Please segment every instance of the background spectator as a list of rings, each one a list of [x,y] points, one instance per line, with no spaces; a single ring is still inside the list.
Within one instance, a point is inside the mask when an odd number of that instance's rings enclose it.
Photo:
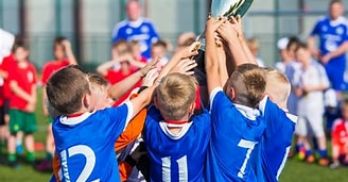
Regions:
[[[348,49],[348,31],[347,20],[343,17],[344,11],[344,6],[342,1],[338,0],[332,0],[329,5],[329,14],[318,21],[314,27],[311,33],[310,37],[308,41],[310,47],[313,55],[321,60],[324,65],[330,81],[333,88],[338,91],[345,91],[348,89],[347,85],[347,81],[344,80],[344,74],[346,67],[346,57],[345,53]],[[320,49],[318,50],[315,45],[315,39],[316,35],[319,39]]]
[[[142,7],[138,0],[131,0],[127,2],[126,8],[128,19],[123,21],[116,25],[113,31],[112,35],[112,39],[113,43],[115,43],[120,40],[124,40],[129,41],[135,40],[139,41],[140,46],[143,57],[150,58],[151,49],[151,45],[158,40],[158,35],[152,22],[140,16],[142,12]]]

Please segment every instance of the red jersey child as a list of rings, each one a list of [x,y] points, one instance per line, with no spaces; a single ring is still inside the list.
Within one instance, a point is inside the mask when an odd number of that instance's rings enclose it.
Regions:
[[[8,77],[9,85],[11,93],[11,99],[9,104],[10,112],[9,110],[10,118],[9,129],[10,133],[8,149],[8,161],[11,166],[16,166],[16,156],[15,152],[16,146],[16,136],[19,131],[22,131],[25,135],[25,141],[27,149],[27,154],[26,159],[30,162],[34,162],[35,158],[34,151],[34,141],[33,134],[37,129],[35,115],[34,111],[36,106],[36,70],[34,66],[27,60],[29,53],[28,49],[23,44],[19,43],[14,47],[14,59],[17,65],[8,71]]]
[[[342,104],[342,109],[341,107],[342,113],[342,118],[340,118],[335,121],[333,126],[331,136],[332,134],[332,152],[333,162],[330,167],[332,168],[336,168],[342,164],[348,164],[348,100],[345,100]]]
[[[9,87],[8,76],[9,73],[7,72],[10,70],[14,67],[16,66],[16,62],[13,54],[10,54],[10,55],[4,58],[0,66],[0,73],[1,75],[4,79],[4,86],[3,84],[4,90],[4,96],[5,100],[11,99],[10,98],[10,96],[11,92]]]
[[[113,46],[112,51],[112,60],[109,61],[101,65],[97,68],[97,72],[103,76],[104,76],[107,81],[111,84],[115,84],[119,82],[128,77],[146,65],[146,64],[136,60],[135,61],[133,57],[130,50],[131,49],[127,42],[120,41]],[[118,105],[122,103],[128,98],[130,94],[133,89],[140,86],[140,82],[137,83],[137,84],[133,86],[131,90],[130,90],[116,101],[114,106]]]

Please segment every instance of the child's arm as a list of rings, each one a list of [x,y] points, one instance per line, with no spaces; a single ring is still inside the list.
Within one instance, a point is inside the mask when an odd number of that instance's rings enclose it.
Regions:
[[[111,69],[115,64],[119,64],[119,61],[117,60],[111,60],[113,61],[108,61],[102,64],[97,67],[97,72],[103,76],[105,77],[107,74],[109,69]]]
[[[148,109],[144,108],[131,120],[129,124],[117,140],[114,146],[116,152],[121,150],[136,139],[141,133],[143,129],[145,121],[147,114],[147,110]],[[158,75],[158,73],[156,69],[154,69],[150,71],[149,72],[143,80],[143,82],[142,86],[145,88],[153,85],[154,80]],[[143,91],[139,91],[138,94],[131,95],[131,99],[135,98]]]
[[[194,74],[194,71],[192,71],[196,66],[197,68],[197,64],[195,60],[187,59],[186,60],[182,60],[172,69],[171,73],[179,73],[191,76],[192,75]]]
[[[150,86],[141,93],[135,98],[131,100],[131,102],[133,106],[133,113],[130,118],[132,118],[141,110],[150,103],[152,99],[152,95],[160,80],[164,77],[177,65],[180,60],[186,58],[191,57],[198,54],[198,50],[193,50],[192,46],[190,46],[175,54],[171,61],[162,69],[158,77],[157,76],[156,74],[153,74],[151,78],[153,79],[148,78],[152,83],[153,84],[156,78],[156,84]]]
[[[138,68],[142,68],[146,66],[146,63],[141,62],[132,58],[129,59],[130,64]]]
[[[42,88],[42,107],[44,116],[48,116],[49,112],[48,114],[47,98],[48,100],[46,90],[46,85],[43,85]]]
[[[156,64],[157,64],[158,60],[154,60],[138,71],[130,76],[119,82],[110,87],[109,92],[109,96],[114,99],[117,99],[124,95],[126,93],[140,80],[152,69],[155,68]]]
[[[33,102],[29,102],[26,108],[26,111],[30,112],[34,112],[36,108],[37,94],[37,88],[36,84],[34,84],[31,89],[31,93],[30,97],[31,96],[33,100]]]
[[[67,40],[66,40],[62,42],[64,43],[63,44],[66,52],[66,55],[68,59],[70,65],[77,65],[77,62],[71,47],[71,43]]]
[[[231,20],[235,26],[235,28],[234,28],[237,33],[238,37],[242,47],[244,53],[246,57],[250,64],[257,64],[257,61],[255,57],[252,53],[249,47],[245,38],[245,36],[243,30],[242,20],[240,16],[235,17],[231,17]]]
[[[318,70],[320,79],[320,83],[317,85],[310,86],[304,85],[304,88],[303,86],[304,91],[308,93],[308,92],[323,91],[329,88],[330,84],[326,73],[323,67],[319,66],[321,67],[318,67]]]
[[[252,55],[250,50],[248,47],[244,38],[244,34],[242,30],[242,24],[240,19],[232,18],[232,20],[225,23],[220,26],[218,30],[217,30],[220,36],[224,39],[228,46],[232,56],[235,61],[236,66],[247,63],[256,64],[256,59]]]
[[[131,143],[136,140],[141,133],[144,127],[145,120],[147,115],[147,110],[148,109],[144,108],[132,119],[126,128],[123,132],[119,137],[116,142],[114,146],[115,147],[115,151],[118,152],[122,150],[124,148]]]
[[[197,47],[198,42],[195,42],[190,46],[183,49],[175,54],[169,62],[165,66],[161,71],[158,79],[160,80],[160,79],[164,77],[172,71],[178,64],[181,60],[192,57],[198,54],[198,50],[195,49],[195,47]]]
[[[229,76],[229,75],[226,63],[226,54],[224,46],[221,46],[217,48],[217,54],[219,62],[219,69],[220,77],[220,81],[222,85],[225,85],[228,80]]]
[[[223,22],[224,21],[220,21],[213,18],[209,18],[207,22],[206,29],[206,36],[205,34],[206,40],[206,47],[205,56],[206,60],[205,67],[207,75],[207,82],[209,94],[211,94],[214,89],[218,87],[222,87],[224,85],[222,85],[220,76],[219,71],[219,61],[217,57],[217,48],[215,40],[216,31]]]
[[[17,81],[13,80],[11,80],[10,83],[10,88],[13,93],[19,97],[30,103],[36,102],[36,98],[33,97],[22,89],[22,88],[19,87]]]

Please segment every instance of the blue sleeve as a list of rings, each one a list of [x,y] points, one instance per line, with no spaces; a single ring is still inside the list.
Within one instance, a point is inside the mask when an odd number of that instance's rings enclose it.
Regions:
[[[213,116],[214,115],[218,113],[224,112],[225,109],[232,105],[230,99],[228,98],[227,97],[223,91],[222,88],[217,88],[213,90],[210,96],[210,112]]]
[[[344,38],[344,42],[348,41],[348,21],[345,25],[345,31]]]
[[[124,31],[122,31],[122,27],[121,27],[117,25],[114,29],[112,35],[112,42],[115,43],[118,41],[122,40],[126,40],[127,37],[126,36]]]
[[[263,110],[263,114],[267,124],[266,133],[269,137],[278,137],[281,135],[286,139],[287,137],[290,141],[291,140],[297,118],[287,113],[277,106],[277,105],[267,98],[265,106],[265,108],[260,110]]]
[[[116,140],[121,134],[124,130],[132,118],[131,117],[133,114],[133,107],[131,102],[126,102],[126,103],[118,107],[112,107],[104,110],[104,112],[107,116],[108,118],[104,120],[102,124],[100,125],[105,124],[105,128],[106,128],[105,132],[108,136],[110,135],[112,139],[112,140]]]
[[[320,33],[321,25],[320,21],[318,21],[314,27],[314,28],[310,34],[312,36],[319,35],[321,32]]]

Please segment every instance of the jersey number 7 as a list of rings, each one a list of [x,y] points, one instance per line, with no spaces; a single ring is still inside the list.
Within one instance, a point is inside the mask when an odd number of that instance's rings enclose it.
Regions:
[[[243,178],[245,174],[246,167],[251,154],[257,143],[258,142],[253,141],[249,141],[247,140],[241,139],[238,145],[238,146],[242,148],[246,148],[247,150],[247,152],[243,163],[238,173],[238,177],[241,178]]]

